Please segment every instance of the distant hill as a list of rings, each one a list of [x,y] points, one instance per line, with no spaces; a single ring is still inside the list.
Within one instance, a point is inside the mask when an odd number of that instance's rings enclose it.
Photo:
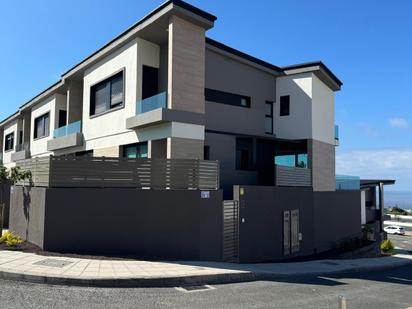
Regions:
[[[392,191],[386,190],[384,191],[385,195],[384,197],[385,199],[385,207],[389,207],[397,205],[402,208],[408,208],[412,209],[412,191]]]

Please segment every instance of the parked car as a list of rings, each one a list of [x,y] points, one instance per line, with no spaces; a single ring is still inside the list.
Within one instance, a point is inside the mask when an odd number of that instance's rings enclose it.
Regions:
[[[384,231],[389,234],[400,235],[405,235],[405,232],[403,228],[398,226],[388,226],[384,228]]]

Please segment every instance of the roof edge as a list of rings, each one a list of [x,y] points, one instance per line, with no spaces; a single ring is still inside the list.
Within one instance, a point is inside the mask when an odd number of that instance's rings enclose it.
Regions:
[[[282,70],[285,71],[289,70],[305,68],[315,66],[320,66],[340,87],[343,85],[342,81],[340,81],[334,73],[321,61],[311,61],[313,62],[308,62],[297,64],[286,66],[281,67]]]

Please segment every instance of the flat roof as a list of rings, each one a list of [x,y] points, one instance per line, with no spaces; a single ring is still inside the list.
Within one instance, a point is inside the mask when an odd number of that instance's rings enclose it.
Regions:
[[[299,64],[296,64],[282,67],[280,68],[284,71],[298,69],[311,67],[315,66],[319,66],[323,68],[332,79],[340,86],[344,85],[343,84],[322,61],[313,61],[311,62],[307,62]]]
[[[384,179],[361,179],[360,182],[361,187],[366,187],[379,186],[381,182],[382,183],[385,185],[391,185],[395,184],[396,180]]]

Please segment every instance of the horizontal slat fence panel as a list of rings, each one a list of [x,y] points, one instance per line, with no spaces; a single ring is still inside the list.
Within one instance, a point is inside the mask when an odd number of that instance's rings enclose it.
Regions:
[[[29,186],[29,185],[41,187],[48,187],[49,185],[50,167],[50,163],[51,157],[41,157],[39,158],[35,158],[31,159],[21,160],[16,163],[16,166],[20,167],[22,171],[31,171],[31,179],[25,180],[26,181],[21,181],[16,184],[21,185]]]
[[[223,260],[227,262],[236,262],[238,258],[239,234],[239,205],[238,201],[234,200],[224,200],[223,203]]]
[[[50,157],[47,166],[44,171],[32,171],[33,176],[37,178],[37,173],[50,175],[47,184],[51,187],[87,187],[140,188],[163,189],[197,189],[214,190],[219,189],[219,166],[218,161],[209,161],[189,159],[149,159],[145,158],[133,159],[122,158],[90,157],[84,158],[69,156],[63,156],[59,157]],[[30,161],[35,159],[26,160],[25,165],[30,168]],[[37,185],[36,181],[33,185]]]
[[[311,169],[307,168],[290,167],[278,165],[276,165],[275,172],[276,186],[281,186],[304,187],[308,187],[312,186],[312,180]]]

